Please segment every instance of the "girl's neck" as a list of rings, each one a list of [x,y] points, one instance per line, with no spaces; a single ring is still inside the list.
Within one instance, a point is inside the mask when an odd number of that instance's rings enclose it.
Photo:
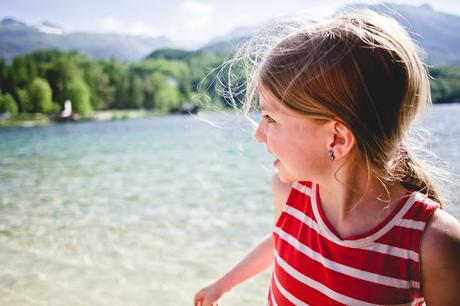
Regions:
[[[354,167],[353,169],[342,167],[338,172],[334,172],[334,174],[331,178],[320,184],[320,202],[322,210],[329,222],[341,237],[345,237],[352,236],[364,233],[372,229],[388,217],[400,201],[405,195],[407,191],[401,184],[397,183],[385,186],[377,179],[368,178],[367,171],[362,168]]]

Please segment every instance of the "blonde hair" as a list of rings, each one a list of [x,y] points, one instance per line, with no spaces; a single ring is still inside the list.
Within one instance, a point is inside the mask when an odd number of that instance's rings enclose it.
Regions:
[[[246,100],[243,107],[246,112],[252,109],[258,104],[258,91],[261,85],[268,90],[284,105],[297,112],[313,118],[338,120],[349,128],[355,136],[357,144],[355,155],[365,159],[371,177],[375,177],[385,185],[400,182],[410,189],[417,190],[440,202],[441,198],[438,189],[421,164],[408,149],[405,143],[405,138],[410,124],[420,111],[431,104],[430,86],[427,71],[418,54],[420,50],[400,24],[392,18],[378,14],[369,10],[360,10],[320,22],[312,22],[297,28],[277,41],[263,53],[255,53],[250,49],[252,42],[248,42],[237,57],[242,55],[248,59],[250,64],[239,67],[247,72]]]

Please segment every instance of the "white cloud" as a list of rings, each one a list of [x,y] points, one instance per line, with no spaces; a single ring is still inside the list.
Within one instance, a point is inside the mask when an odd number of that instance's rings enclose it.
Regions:
[[[111,16],[108,16],[97,20],[98,25],[99,25],[102,32],[112,32],[119,33],[123,31],[123,23],[119,20],[118,20]]]
[[[115,33],[122,34],[134,35],[151,36],[160,36],[160,31],[156,28],[141,20],[137,20],[133,22],[125,22],[114,17],[110,16],[107,16],[96,21],[99,27],[101,32]]]
[[[154,36],[158,36],[160,35],[160,31],[156,28],[142,21],[137,21],[133,23],[132,22],[130,29],[131,34],[135,35]]]
[[[181,4],[180,8],[182,20],[184,21],[185,30],[188,32],[196,31],[205,27],[209,24],[211,20],[214,13],[215,8],[213,4],[201,2],[196,0],[187,0]]]
[[[330,5],[328,6],[311,6],[306,9],[302,10],[301,13],[310,18],[316,19],[319,18],[330,17],[338,10],[340,6],[338,5],[334,6]]]

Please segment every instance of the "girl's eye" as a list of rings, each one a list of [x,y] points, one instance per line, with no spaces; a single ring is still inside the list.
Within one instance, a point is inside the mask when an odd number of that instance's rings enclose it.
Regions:
[[[264,120],[265,120],[269,123],[273,123],[276,121],[268,115],[265,115],[263,116]]]

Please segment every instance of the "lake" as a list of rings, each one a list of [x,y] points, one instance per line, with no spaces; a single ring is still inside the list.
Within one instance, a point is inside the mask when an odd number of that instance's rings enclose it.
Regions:
[[[233,114],[204,114],[197,116],[168,116],[138,120],[85,122],[25,128],[0,128],[0,305],[192,305],[195,291],[227,270],[271,230],[273,215],[270,188],[273,161],[263,145],[254,142],[252,129],[243,118],[236,119]],[[428,117],[420,125],[433,133],[427,143],[452,173],[459,173],[460,167],[460,104],[436,106]],[[231,291],[222,301],[224,305],[262,305],[266,299],[270,272],[268,271]],[[458,207],[450,206],[446,208],[458,217]]]

